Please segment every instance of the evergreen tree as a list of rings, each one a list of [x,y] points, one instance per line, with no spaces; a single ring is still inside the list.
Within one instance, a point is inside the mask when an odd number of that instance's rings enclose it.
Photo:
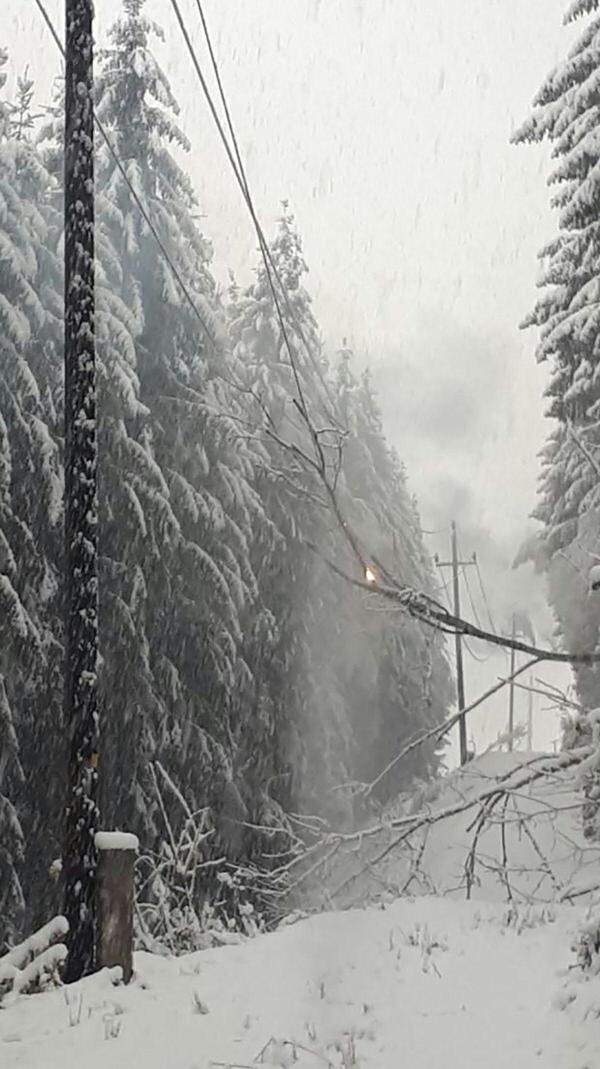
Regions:
[[[109,47],[101,57],[97,108],[126,171],[208,328],[208,337],[177,285],[110,154],[102,152],[99,169],[100,187],[109,205],[104,228],[116,259],[110,290],[122,309],[136,309],[133,354],[139,388],[132,392],[145,411],[126,421],[128,442],[123,444],[140,471],[120,492],[134,497],[128,511],[138,534],[121,529],[122,509],[110,504],[103,538],[126,539],[128,598],[120,597],[121,633],[126,629],[138,644],[138,658],[146,694],[131,695],[130,681],[124,678],[118,645],[106,657],[106,700],[126,709],[127,740],[121,738],[123,720],[114,725],[111,752],[122,763],[122,742],[131,747],[132,767],[138,770],[128,786],[120,786],[117,766],[110,770],[109,819],[142,821],[148,836],[152,836],[157,799],[148,793],[147,760],[160,758],[194,810],[208,804],[217,819],[224,793],[237,796],[240,814],[250,801],[240,756],[242,744],[251,750],[253,737],[245,698],[252,679],[243,655],[243,630],[258,593],[248,549],[255,529],[262,521],[261,503],[251,486],[252,462],[234,417],[237,402],[227,381],[236,375],[221,340],[219,303],[209,265],[212,251],[195,220],[196,200],[188,178],[173,156],[173,148],[190,149],[176,122],[178,109],[167,81],[150,48],[150,36],[162,36],[159,29],[143,17],[141,0],[124,0],[124,16],[112,28]],[[114,618],[106,623],[107,641],[113,641]],[[135,813],[123,795],[124,789],[135,799]],[[124,469],[118,453],[113,477]]]
[[[565,60],[550,75],[535,98],[533,114],[516,135],[515,141],[551,141],[555,163],[549,182],[558,188],[551,201],[558,212],[559,235],[540,252],[544,267],[540,282],[542,294],[525,324],[541,328],[537,358],[550,364],[547,413],[555,422],[542,456],[539,504],[535,514],[542,522],[543,557],[548,567],[550,596],[565,647],[574,652],[600,651],[600,605],[588,595],[588,571],[597,558],[600,545],[600,483],[597,460],[600,455],[600,322],[598,295],[600,282],[599,210],[600,206],[600,108],[597,95],[600,82],[600,20],[598,0],[575,0],[567,11],[565,22],[591,16]],[[597,770],[585,776],[583,821],[586,837],[598,838],[599,776]],[[600,667],[593,665],[574,667],[580,699],[589,709],[600,705]],[[585,715],[566,725],[563,745],[592,741],[592,729]]]
[[[295,372],[281,329],[266,269],[261,263],[254,283],[241,294],[234,287],[230,294],[230,331],[232,346],[249,400],[248,420],[259,431],[256,452],[256,488],[270,522],[259,530],[252,544],[252,560],[271,627],[256,632],[247,656],[255,682],[257,716],[272,744],[261,749],[262,761],[254,773],[269,785],[273,797],[282,804],[312,810],[322,806],[331,786],[348,778],[348,765],[343,756],[350,737],[344,711],[320,638],[329,629],[336,627],[337,613],[331,615],[330,578],[305,542],[322,543],[327,515],[319,499],[320,487],[305,463],[281,443],[292,443],[311,456],[313,448],[309,431],[296,406],[299,397]],[[327,404],[322,381],[326,372],[317,325],[303,280],[307,270],[293,217],[285,203],[270,253],[288,298],[281,305],[304,404],[313,420]]]
[[[56,851],[59,828],[46,829],[44,848],[33,860],[47,813],[56,803],[61,788],[49,769],[59,772],[61,646],[59,573],[61,552],[62,484],[56,401],[60,391],[60,278],[57,261],[49,249],[48,236],[54,214],[52,183],[28,137],[31,85],[21,80],[16,106],[0,103],[0,735],[0,940],[12,934],[16,911],[24,909],[19,867],[38,909],[43,910],[43,864],[48,851]],[[0,69],[0,89],[7,77]],[[4,67],[8,57],[2,52],[0,63]]]
[[[515,135],[515,142],[550,141],[555,162],[548,183],[557,188],[551,200],[558,213],[558,236],[542,250],[541,296],[524,326],[536,325],[540,331],[537,359],[550,365],[547,414],[554,422],[542,458],[539,503],[534,515],[543,522],[542,538],[549,567],[551,596],[565,648],[577,652],[597,649],[600,612],[587,596],[587,573],[598,547],[600,536],[600,480],[585,451],[600,457],[600,315],[597,307],[600,270],[599,221],[600,108],[598,104],[600,24],[598,0],[576,0],[569,8],[564,20],[569,23],[583,16],[592,16],[564,61],[549,75],[535,98],[532,116]],[[600,673],[597,668],[575,668],[582,701],[595,705],[600,703]]]
[[[367,375],[358,384],[350,368],[350,353],[343,353],[333,379],[321,354],[318,329],[303,282],[307,270],[293,218],[286,206],[271,250],[278,274],[285,282],[289,303],[281,304],[298,371],[300,392],[281,331],[265,269],[258,269],[256,282],[242,294],[234,288],[230,309],[232,339],[254,407],[254,424],[262,429],[259,492],[278,536],[267,553],[260,544],[259,587],[277,625],[277,641],[248,655],[257,679],[265,679],[265,699],[277,753],[286,754],[292,768],[289,803],[323,809],[332,819],[341,820],[339,784],[372,779],[413,730],[442,720],[450,698],[449,674],[440,643],[408,620],[400,626],[386,614],[370,614],[363,595],[334,575],[308,545],[352,571],[357,564],[319,479],[288,444],[314,456],[310,431],[298,413],[298,404],[306,406],[313,427],[336,425],[344,429],[341,470],[337,473],[336,494],[342,514],[364,548],[387,562],[407,582],[431,590],[431,572],[425,556],[418,519],[400,464],[387,445]],[[439,764],[432,749],[423,753],[412,768],[404,767],[382,784],[380,796],[383,801],[418,776],[431,774]],[[332,446],[329,467],[333,479],[338,450]]]

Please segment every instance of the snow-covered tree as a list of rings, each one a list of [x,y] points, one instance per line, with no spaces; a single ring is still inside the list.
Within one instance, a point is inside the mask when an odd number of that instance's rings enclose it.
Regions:
[[[135,309],[130,360],[136,379],[130,394],[138,410],[124,421],[128,438],[115,458],[114,479],[121,470],[121,494],[129,497],[130,530],[122,530],[122,508],[113,507],[101,537],[127,540],[127,599],[119,595],[120,631],[139,641],[140,673],[147,681],[144,693],[133,694],[125,679],[118,644],[105,661],[106,702],[129,709],[112,726],[109,819],[142,820],[150,835],[157,802],[148,792],[147,763],[151,756],[162,760],[194,809],[205,804],[218,813],[224,793],[238,792],[241,811],[246,790],[238,748],[252,745],[252,730],[248,728],[250,675],[243,653],[244,622],[258,595],[248,547],[263,514],[260,501],[251,485],[252,461],[234,417],[237,402],[229,382],[236,375],[222,341],[218,300],[210,269],[211,247],[196,223],[197,206],[190,181],[172,153],[190,148],[176,121],[178,106],[151,48],[152,38],[160,40],[161,31],[144,17],[140,0],[125,0],[123,17],[113,25],[108,49],[101,55],[97,93],[98,111],[129,178],[193,301],[192,309],[150,233],[111,154],[102,150],[99,166],[100,189],[107,202],[104,230],[115,257],[109,292],[120,308]],[[120,774],[124,744],[137,771],[128,785]],[[139,473],[123,486],[123,450]],[[105,625],[113,643],[115,617]]]
[[[254,283],[242,292],[232,288],[230,307],[230,332],[233,350],[248,399],[248,423],[255,432],[256,488],[269,521],[253,538],[253,564],[271,625],[254,630],[247,658],[253,672],[258,716],[270,745],[261,748],[262,762],[254,770],[277,800],[313,809],[323,803],[328,787],[348,778],[347,764],[343,757],[349,736],[344,711],[319,637],[337,625],[328,600],[330,578],[305,541],[322,542],[327,516],[318,499],[319,488],[305,463],[285,445],[293,442],[309,454],[313,449],[308,428],[297,409],[297,401],[305,405],[311,418],[319,417],[328,403],[323,384],[327,373],[317,325],[303,281],[307,270],[293,217],[285,203],[271,251],[277,274],[284,284],[287,300],[280,296],[280,305],[293,356],[291,360],[281,328],[266,269],[261,263]]]
[[[551,142],[553,163],[549,183],[554,189],[551,203],[557,212],[558,234],[541,252],[540,299],[524,325],[539,327],[538,361],[549,364],[547,415],[554,421],[542,458],[539,500],[535,515],[543,524],[541,536],[549,569],[551,597],[564,643],[572,651],[591,651],[598,647],[599,609],[588,598],[587,573],[600,547],[600,481],[596,462],[600,456],[600,106],[597,93],[600,82],[600,6],[597,0],[578,0],[567,8],[566,23],[588,16],[582,32],[568,54],[545,81],[535,99],[532,115],[514,137],[515,142]],[[581,699],[596,706],[600,700],[600,674],[597,668],[576,669]]]
[[[2,893],[0,940],[6,936],[16,909],[24,905],[15,863],[20,853],[22,832],[25,846],[25,870],[30,872],[31,846],[45,819],[35,796],[44,777],[47,781],[43,800],[51,806],[61,790],[47,770],[56,766],[60,719],[60,603],[58,577],[61,548],[61,478],[56,401],[60,388],[60,277],[57,262],[49,248],[48,236],[54,213],[52,183],[28,137],[30,89],[21,85],[17,107],[0,102],[0,679],[0,865]],[[56,837],[47,834],[48,849],[56,849]],[[34,876],[30,883],[35,894],[39,880]],[[0,63],[4,67],[8,57],[2,52]],[[6,75],[0,70],[0,90]]]
[[[255,283],[242,293],[234,288],[231,304],[231,336],[253,407],[253,424],[259,434],[259,492],[278,536],[268,552],[261,543],[257,572],[261,594],[276,620],[276,642],[248,658],[258,679],[265,679],[264,699],[283,768],[291,768],[289,787],[294,804],[318,807],[341,820],[339,784],[373,778],[410,733],[442,719],[450,699],[449,675],[440,643],[409,621],[398,624],[395,617],[370,612],[364,596],[331,572],[318,554],[354,570],[357,565],[321,481],[291,445],[310,457],[315,455],[310,426],[337,428],[339,432],[321,437],[341,513],[365,550],[384,560],[406,581],[430,591],[433,582],[424,551],[418,518],[400,463],[388,447],[367,374],[358,383],[351,369],[349,352],[342,353],[335,376],[328,370],[304,281],[307,269],[293,218],[285,205],[271,249],[277,276],[284,280],[288,299],[280,301],[295,368],[287,350],[265,268],[258,269]],[[386,798],[417,775],[429,775],[438,763],[432,751],[423,751],[420,767],[403,768],[383,784],[379,796]],[[341,468],[335,475],[341,441]]]

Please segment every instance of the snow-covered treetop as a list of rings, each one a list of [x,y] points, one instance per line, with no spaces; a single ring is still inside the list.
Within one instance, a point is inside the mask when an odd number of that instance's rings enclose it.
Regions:
[[[173,190],[190,204],[195,202],[190,179],[177,164],[165,146],[173,143],[187,152],[190,148],[189,140],[173,119],[179,112],[179,106],[172,92],[169,81],[149,47],[150,36],[165,40],[161,27],[140,15],[144,0],[129,0],[125,5],[125,16],[114,23],[109,32],[111,45],[99,53],[99,73],[96,85],[97,112],[100,118],[117,137],[117,147],[122,161],[146,161],[145,177],[152,171],[158,179],[162,174],[167,178]],[[132,169],[129,177],[138,184],[140,176]]]
[[[564,20],[565,24],[572,22],[584,15],[597,10],[600,4],[600,0],[573,0],[565,15]]]

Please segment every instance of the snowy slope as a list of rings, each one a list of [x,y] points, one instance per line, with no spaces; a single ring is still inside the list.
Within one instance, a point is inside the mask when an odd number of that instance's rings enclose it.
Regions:
[[[526,928],[520,933],[504,924],[502,907],[423,898],[379,908],[318,916],[243,945],[202,952],[174,961],[143,954],[136,956],[137,981],[127,988],[112,986],[106,973],[69,988],[70,1011],[62,991],[23,998],[0,1014],[0,1065],[5,1069],[63,1069],[83,1065],[88,1069],[208,1069],[210,1065],[243,1066],[262,1064],[312,1069],[319,1065],[423,1069],[538,1069],[577,1069],[600,1064],[600,1028],[582,1021],[577,1000],[561,1013],[555,1008],[564,982],[556,974],[570,963],[570,932],[580,915],[579,909],[560,907],[554,922]],[[77,1017],[81,998],[81,1021],[69,1026],[69,1014]]]

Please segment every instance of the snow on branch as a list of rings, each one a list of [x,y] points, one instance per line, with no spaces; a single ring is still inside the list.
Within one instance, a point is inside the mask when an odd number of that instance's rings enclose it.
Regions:
[[[48,979],[55,975],[60,965],[66,958],[68,948],[59,940],[68,933],[68,923],[65,917],[59,915],[12,949],[0,959],[0,998],[8,989],[14,996],[44,986]]]

